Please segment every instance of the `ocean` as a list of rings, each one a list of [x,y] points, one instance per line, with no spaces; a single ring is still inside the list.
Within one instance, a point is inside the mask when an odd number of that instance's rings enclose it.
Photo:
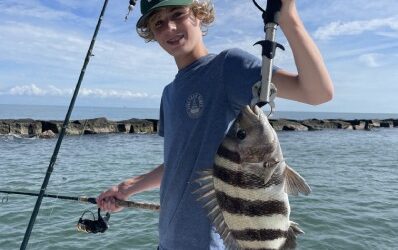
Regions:
[[[298,237],[298,249],[397,249],[398,241],[398,155],[398,128],[388,129],[384,128],[369,131],[341,130],[331,130],[299,132],[277,132],[287,163],[302,175],[310,185],[313,191],[309,196],[289,197],[292,209],[291,219],[299,224],[306,233]],[[126,178],[147,172],[163,161],[162,137],[151,134],[111,134],[100,135],[68,136],[64,138],[55,167],[48,185],[47,194],[96,197],[102,191]],[[158,213],[135,209],[125,209],[121,212],[112,214],[110,220],[110,227],[104,234],[87,234],[76,231],[76,223],[85,210],[97,211],[94,205],[56,199],[44,198],[27,249],[135,249],[139,250],[156,249],[158,239],[157,230]],[[42,183],[57,139],[20,138],[12,135],[2,135],[0,139],[0,190],[38,192]],[[18,249],[21,243],[35,203],[36,197],[17,195],[4,196],[0,195],[0,249]],[[71,119],[82,119],[98,117],[106,117],[111,120],[120,120],[134,118],[157,118],[158,109],[150,109],[77,107]],[[0,105],[0,118],[64,119],[66,107]],[[281,112],[277,114],[291,119],[324,118],[358,119],[383,118],[397,118],[392,114],[355,114]],[[134,200],[156,202],[160,199],[158,189],[134,196]],[[88,219],[92,214],[86,213]]]
[[[76,106],[73,110],[70,120],[97,118],[100,117],[105,117],[110,120],[118,121],[132,118],[147,119],[159,119],[159,109],[151,108],[110,107],[82,107]],[[0,119],[17,119],[28,118],[40,120],[64,120],[68,107],[64,106],[19,105],[18,105],[0,104]],[[278,110],[271,115],[271,119],[279,119],[279,118],[300,120],[309,119],[375,119],[398,119],[398,113],[349,113],[327,112],[307,112],[285,111],[278,111]]]

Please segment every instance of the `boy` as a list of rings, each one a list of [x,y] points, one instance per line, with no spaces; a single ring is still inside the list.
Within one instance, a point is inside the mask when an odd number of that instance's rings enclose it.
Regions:
[[[115,205],[115,199],[125,200],[130,196],[146,190],[160,186],[159,249],[178,250],[224,249],[222,241],[211,225],[203,209],[192,193],[197,188],[197,184],[193,182],[197,177],[199,170],[212,167],[215,153],[225,134],[229,124],[237,115],[243,106],[250,103],[252,96],[252,85],[260,80],[261,63],[259,59],[238,49],[226,50],[217,55],[209,54],[202,39],[206,26],[214,20],[214,11],[210,1],[175,0],[141,0],[142,15],[137,24],[137,32],[148,41],[155,40],[168,53],[174,57],[178,70],[175,80],[164,88],[161,103],[159,125],[159,135],[164,136],[164,162],[152,171],[146,174],[128,179],[104,192],[97,199],[98,207],[108,211],[118,211],[122,209]],[[282,0],[282,6],[279,25],[290,43],[299,74],[293,74],[280,69],[274,70],[272,81],[276,86],[280,97],[315,105],[331,100],[333,93],[333,85],[318,49],[306,31],[298,15],[294,0]]]

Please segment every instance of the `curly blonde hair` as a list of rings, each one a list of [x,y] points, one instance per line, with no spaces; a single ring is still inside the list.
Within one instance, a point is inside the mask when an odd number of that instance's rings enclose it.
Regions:
[[[214,22],[215,16],[215,12],[214,7],[211,0],[194,0],[192,4],[188,6],[192,12],[195,17],[201,21],[201,26],[202,34],[205,35],[207,34],[208,26]],[[138,35],[143,38],[147,42],[155,41],[153,33],[149,27],[149,21],[151,18],[157,11],[154,11],[151,16],[147,18],[143,25],[136,28]]]

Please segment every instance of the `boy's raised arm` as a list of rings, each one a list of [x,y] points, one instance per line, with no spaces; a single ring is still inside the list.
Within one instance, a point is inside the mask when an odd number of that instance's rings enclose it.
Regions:
[[[334,90],[332,82],[320,52],[318,48],[306,30],[300,18],[296,8],[295,0],[282,0],[282,8],[279,23],[282,30],[287,39],[292,50],[298,74],[293,74],[283,70],[278,70],[274,75],[272,80],[278,89],[278,96],[284,98],[314,105],[320,104],[328,101],[332,99]]]

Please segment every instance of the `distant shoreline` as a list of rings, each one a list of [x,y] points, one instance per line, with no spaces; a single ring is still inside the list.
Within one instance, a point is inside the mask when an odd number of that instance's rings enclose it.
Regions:
[[[356,119],[352,120],[336,119],[306,119],[302,120],[286,119],[270,119],[270,123],[276,131],[314,131],[328,129],[363,130],[370,130],[374,128],[393,128],[398,127],[398,119]],[[158,130],[158,120],[154,119],[139,119],[133,118],[128,120],[114,121],[101,117],[100,118],[72,120],[66,128],[66,135],[73,135],[100,134],[125,133],[156,133]],[[62,129],[63,121],[57,120],[12,119],[0,119],[0,135],[15,134],[30,137],[52,138],[57,136]]]

